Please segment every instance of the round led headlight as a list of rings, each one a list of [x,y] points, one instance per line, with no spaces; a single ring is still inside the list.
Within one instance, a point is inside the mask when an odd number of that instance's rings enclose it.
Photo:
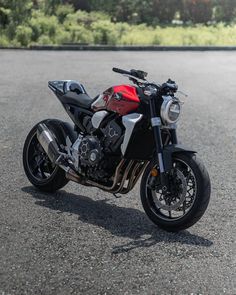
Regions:
[[[164,98],[161,108],[161,117],[163,121],[164,124],[173,124],[177,122],[179,118],[181,111],[181,105],[178,99],[174,98],[170,96],[163,97],[163,100]]]

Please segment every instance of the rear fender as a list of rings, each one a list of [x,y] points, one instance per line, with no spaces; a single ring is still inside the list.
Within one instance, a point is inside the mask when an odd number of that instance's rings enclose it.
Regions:
[[[48,119],[42,122],[48,126],[49,129],[52,128],[52,133],[55,129],[56,130],[60,133],[60,137],[62,141],[61,143],[66,146],[68,142],[68,140],[73,144],[76,140],[78,136],[77,134],[78,133],[74,131],[74,126],[70,123],[66,122],[56,119]]]
[[[77,137],[77,132],[75,132],[73,124],[66,122],[61,121],[59,124],[59,126],[65,138],[68,137],[69,137],[69,138],[72,144],[73,143],[76,141],[76,140],[78,136]]]
[[[175,155],[179,153],[183,154],[186,153],[196,153],[196,151],[192,149],[187,148],[184,146],[177,144],[171,144],[173,145],[168,145],[163,148],[163,160],[166,173],[167,172],[169,172],[172,168],[172,161],[173,155]]]

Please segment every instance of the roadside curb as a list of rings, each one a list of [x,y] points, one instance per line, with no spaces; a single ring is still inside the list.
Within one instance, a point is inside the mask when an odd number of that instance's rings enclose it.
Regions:
[[[151,45],[153,46],[123,45],[115,45],[117,46],[109,45],[79,45],[33,45],[29,47],[4,47],[0,46],[0,49],[25,50],[53,50],[57,51],[61,50],[61,51],[65,50],[84,51],[236,51],[236,46],[159,46]]]

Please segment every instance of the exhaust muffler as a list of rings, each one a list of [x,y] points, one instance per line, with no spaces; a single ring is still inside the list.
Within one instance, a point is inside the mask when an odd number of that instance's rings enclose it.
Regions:
[[[80,177],[75,171],[75,170],[71,168],[67,161],[67,155],[61,152],[57,143],[54,135],[44,123],[40,123],[37,128],[37,138],[39,142],[48,156],[52,163],[59,165],[66,173],[66,178],[75,182],[80,183],[81,178]]]
[[[60,150],[59,152],[59,147],[56,141],[54,136],[47,126],[43,123],[40,123],[37,128],[37,138],[39,142],[48,156],[54,165],[61,155]]]

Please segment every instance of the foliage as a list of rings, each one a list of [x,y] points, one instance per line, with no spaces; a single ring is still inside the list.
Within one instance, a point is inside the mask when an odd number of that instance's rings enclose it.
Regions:
[[[236,0],[217,0],[215,4],[216,4],[214,11],[214,17],[217,22],[221,22],[219,21],[226,22],[232,22],[236,17]]]
[[[67,16],[68,15],[73,13],[74,11],[74,9],[72,5],[58,5],[55,11],[55,15],[57,16],[59,22],[62,23],[64,22]]]
[[[236,25],[230,26],[226,26],[222,24],[219,24],[215,26],[210,26],[200,25],[188,27],[157,27],[155,28],[144,26],[140,28],[140,26],[133,26],[122,36],[120,44],[127,44],[156,45],[167,45],[171,46],[192,45],[235,45],[236,35]]]
[[[149,1],[141,0],[121,0],[117,1],[113,0],[92,0],[92,8],[96,10],[103,11],[107,12],[111,16],[113,21],[120,22],[128,22],[132,24],[143,23],[152,24],[159,21],[164,23],[172,20],[178,8],[179,0],[153,0]]]
[[[8,44],[10,43],[7,37],[6,36],[6,35],[1,34],[1,30],[0,33],[0,46],[6,47],[10,45]]]
[[[212,8],[213,2],[210,0],[183,0],[182,3],[181,15],[181,19],[185,22],[187,21],[191,21],[194,23],[205,23],[209,22],[212,18],[212,14],[213,12]]]
[[[177,10],[181,8],[180,1],[178,0],[168,0],[164,1],[160,0],[153,0],[152,11],[151,16],[157,19],[158,19],[159,23],[170,23],[174,18],[177,11]]]
[[[37,41],[40,36],[45,35],[47,36],[53,41],[58,29],[59,25],[58,19],[54,16],[47,16],[42,13],[44,12],[38,11],[33,11],[32,16],[29,20],[28,23],[29,26],[32,30],[32,41]]]
[[[19,25],[16,29],[16,39],[22,46],[26,46],[30,43],[32,34],[32,29],[30,27],[22,25]]]
[[[94,39],[95,44],[109,44],[114,45],[116,44],[119,37],[119,36],[118,32],[116,28],[116,24],[109,22],[111,21],[103,20],[105,21],[101,21],[93,23],[92,28]]]
[[[9,16],[11,12],[11,10],[3,7],[0,7],[0,25],[3,29],[4,28],[8,25],[6,24],[9,24]]]
[[[84,0],[0,0],[0,46],[29,46],[33,44],[60,44],[65,43],[110,44],[114,45],[118,44],[131,45],[129,44],[180,45],[236,45],[236,29],[233,22],[236,18],[236,0],[92,0],[88,1]],[[173,25],[173,19],[181,25]]]

